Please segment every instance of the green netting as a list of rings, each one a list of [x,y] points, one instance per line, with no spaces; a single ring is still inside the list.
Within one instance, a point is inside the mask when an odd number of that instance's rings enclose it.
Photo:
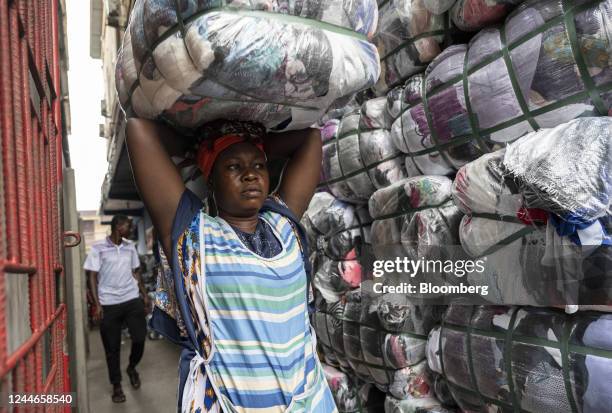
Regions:
[[[420,340],[427,341],[427,335],[418,334],[405,331],[394,331],[383,328],[379,326],[375,327],[361,322],[360,321],[350,320],[343,317],[337,317],[330,313],[318,311],[327,317],[332,317],[344,323],[350,323],[358,325],[360,327],[367,327],[384,334],[378,334],[379,344],[380,348],[384,348],[384,342],[385,334],[403,335]],[[335,347],[327,349],[332,351],[341,357],[352,363],[387,372],[387,378],[390,383],[393,379],[392,375],[388,374],[398,370],[397,368],[388,365],[384,357],[382,365],[373,364],[361,359],[349,356],[346,352],[344,348],[340,349]],[[331,334],[329,327],[329,323],[325,322],[325,326],[328,336]]]
[[[382,128],[374,129],[361,129],[361,121],[359,121],[357,129],[353,129],[346,131],[341,134],[335,134],[334,138],[324,143],[323,146],[334,145],[340,171],[340,176],[321,182],[316,187],[320,189],[326,188],[332,185],[349,179],[359,175],[365,173],[368,177],[372,186],[376,188],[375,183],[369,173],[373,169],[386,162],[405,156],[403,152],[398,152],[375,162],[367,163],[364,160],[361,148],[362,138],[363,133],[371,132],[377,130],[387,130]],[[360,163],[365,166],[347,173],[343,165],[339,141],[357,135],[357,140],[359,147],[359,155]],[[352,112],[344,117],[355,116]]]
[[[381,63],[386,68],[380,82],[386,83],[384,89],[378,92],[384,92],[402,84],[415,73],[422,70],[429,63],[429,59],[425,61],[421,61],[418,50],[415,45],[419,40],[431,38],[439,44],[440,51],[451,44],[451,38],[459,31],[452,25],[449,11],[439,15],[437,15],[427,10],[423,4],[412,0],[401,0],[391,4],[390,0],[385,0],[378,4],[379,16],[379,24],[378,33],[374,40],[379,48]],[[390,50],[386,50],[385,36],[394,37],[403,32],[412,30],[412,25],[425,24],[413,15],[424,11],[428,19],[428,28],[416,35],[401,39],[398,44],[394,44]],[[386,18],[386,13],[394,13],[393,6],[400,8],[403,15],[396,17],[400,24]],[[379,27],[385,23],[389,23],[389,27]],[[422,10],[412,10],[422,6]],[[391,72],[391,76],[387,78],[387,72]],[[405,52],[405,56],[399,55]],[[395,63],[392,59],[398,59]],[[440,24],[435,20],[440,20]]]
[[[485,252],[474,258],[481,258],[494,253],[533,232],[539,228],[534,224],[528,226],[503,239],[489,248]],[[526,224],[516,217],[489,213],[473,213],[469,216],[477,218],[481,218],[517,224]]]
[[[534,118],[570,104],[580,102],[590,98],[593,105],[600,114],[607,114],[608,110],[601,97],[602,93],[612,90],[612,82],[596,85],[586,66],[583,54],[578,43],[574,18],[577,14],[597,5],[602,0],[592,0],[578,5],[568,0],[563,0],[563,10],[562,14],[546,22],[535,30],[525,34],[508,44],[504,27],[500,31],[502,46],[501,50],[491,54],[477,64],[468,67],[468,52],[466,52],[463,73],[433,87],[427,92],[428,79],[424,76],[421,97],[407,104],[406,89],[402,92],[400,115],[399,115],[402,137],[407,148],[403,115],[420,104],[424,106],[427,124],[434,145],[408,154],[412,158],[430,153],[439,152],[446,162],[452,165],[446,150],[475,141],[482,152],[490,152],[496,143],[490,139],[489,135],[526,121],[534,129],[541,127]],[[580,77],[586,89],[536,109],[530,109],[521,90],[512,61],[511,52],[528,41],[559,24],[563,24],[571,46],[575,64],[579,70]],[[509,76],[514,94],[523,114],[491,127],[481,128],[469,98],[469,76],[502,58]],[[429,107],[429,98],[461,82],[465,99],[467,116],[471,127],[471,133],[454,136],[447,142],[440,142],[437,129],[435,128],[431,111]]]
[[[539,337],[525,336],[516,333],[519,312],[524,311],[523,307],[515,307],[509,308],[510,320],[505,332],[485,330],[474,327],[474,315],[477,307],[472,307],[467,325],[459,325],[451,323],[443,319],[438,340],[439,358],[443,376],[447,379],[450,386],[464,393],[470,394],[480,399],[483,404],[488,403],[501,407],[506,411],[511,411],[525,413],[540,413],[523,409],[520,404],[521,399],[515,387],[515,381],[512,355],[514,344],[525,344],[540,347],[546,347],[559,350],[561,357],[561,367],[563,374],[564,388],[572,413],[577,413],[581,411],[577,404],[572,385],[572,380],[569,369],[570,361],[569,357],[570,353],[594,356],[612,360],[612,351],[598,348],[593,348],[571,343],[572,332],[579,323],[574,316],[557,313],[553,313],[563,317],[562,335],[559,341],[552,340]],[[474,364],[474,356],[472,346],[472,338],[475,335],[500,341],[504,343],[503,359],[511,403],[485,395],[478,389]],[[451,382],[444,364],[444,354],[443,339],[445,331],[451,331],[465,334],[467,342],[467,359],[471,384]],[[547,310],[552,316],[553,310]]]

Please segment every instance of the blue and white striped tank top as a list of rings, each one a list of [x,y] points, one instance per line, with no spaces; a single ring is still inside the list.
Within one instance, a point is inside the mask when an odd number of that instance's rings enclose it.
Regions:
[[[197,411],[199,392],[191,387],[210,383],[218,399],[219,409],[225,413],[246,412],[328,413],[337,411],[315,351],[315,335],[311,330],[306,307],[306,278],[299,244],[289,221],[281,215],[271,212],[264,212],[259,215],[271,227],[282,246],[282,251],[275,257],[263,258],[245,246],[230,225],[222,219],[201,214],[199,226],[200,268],[194,300],[205,310],[198,321],[207,322],[209,341],[206,361],[198,355],[196,362],[192,362],[190,376],[196,383],[187,383],[185,396],[191,394],[191,398],[183,401],[183,411]]]

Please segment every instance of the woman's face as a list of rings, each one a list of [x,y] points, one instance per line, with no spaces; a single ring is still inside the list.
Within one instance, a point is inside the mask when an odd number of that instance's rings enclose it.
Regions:
[[[221,211],[234,217],[249,217],[258,213],[268,195],[269,187],[269,176],[266,161],[265,154],[252,144],[247,142],[243,142],[231,146],[219,154],[214,164],[211,176],[211,181],[217,207]]]

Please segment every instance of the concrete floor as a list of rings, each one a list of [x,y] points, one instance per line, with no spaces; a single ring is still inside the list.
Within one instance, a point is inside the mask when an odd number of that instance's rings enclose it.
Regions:
[[[121,350],[121,365],[123,378],[122,385],[127,399],[125,403],[113,403],[111,399],[112,387],[108,380],[108,375],[102,343],[98,329],[92,329],[89,334],[89,341],[90,349],[87,367],[88,371],[89,405],[91,413],[122,413],[126,412],[171,413],[176,412],[178,377],[178,363],[180,351],[179,347],[165,340],[151,340],[147,339],[144,356],[137,368],[141,378],[142,386],[137,390],[133,389],[125,372],[128,362],[131,343],[129,339],[124,340]]]

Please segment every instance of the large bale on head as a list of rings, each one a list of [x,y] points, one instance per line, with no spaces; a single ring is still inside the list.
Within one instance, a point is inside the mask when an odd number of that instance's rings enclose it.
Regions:
[[[311,126],[336,101],[373,85],[378,78],[380,70],[376,48],[369,41],[377,26],[377,7],[374,0],[344,0],[272,2],[226,2],[195,0],[138,0],[133,9],[117,64],[117,86],[122,105],[129,114],[146,118],[160,118],[177,127],[193,128],[219,118],[260,122],[270,129],[281,130]]]

